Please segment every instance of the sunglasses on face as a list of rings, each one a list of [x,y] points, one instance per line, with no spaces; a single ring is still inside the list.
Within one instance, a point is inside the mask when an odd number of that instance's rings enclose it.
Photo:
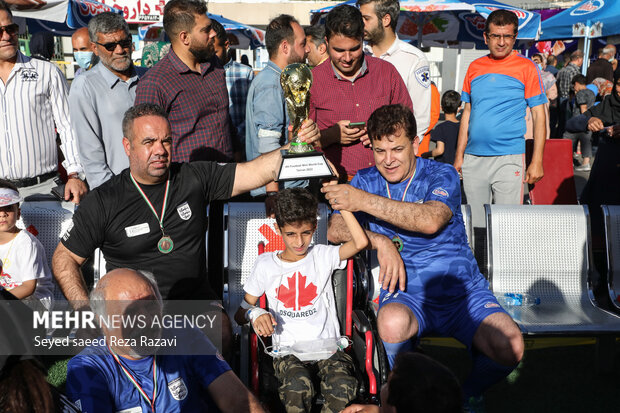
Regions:
[[[8,25],[4,26],[0,26],[0,38],[5,32],[9,35],[14,35],[18,32],[19,28],[18,24],[13,23],[13,24]]]
[[[95,42],[96,44],[101,46],[105,48],[107,51],[112,52],[115,50],[118,45],[120,45],[122,49],[127,49],[131,47],[132,45],[132,40],[128,38],[127,38],[120,41],[116,42],[103,43]]]

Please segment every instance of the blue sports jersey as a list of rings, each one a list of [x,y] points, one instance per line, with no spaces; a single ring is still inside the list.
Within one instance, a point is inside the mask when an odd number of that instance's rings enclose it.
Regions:
[[[370,230],[386,236],[391,239],[397,234],[403,240],[404,246],[400,254],[406,267],[407,277],[406,292],[432,302],[441,302],[447,299],[464,296],[471,289],[489,285],[478,269],[477,263],[469,246],[460,207],[460,184],[457,172],[451,165],[417,157],[416,173],[405,196],[405,202],[422,203],[429,201],[438,201],[447,205],[453,214],[447,226],[435,234],[431,235],[407,231],[362,212],[355,215],[361,223],[367,223]],[[375,166],[358,172],[350,184],[367,192],[388,198],[387,183]],[[408,180],[395,184],[389,184],[392,199],[400,201],[407,186]]]
[[[81,407],[82,411],[87,413],[102,412],[117,412],[132,413],[151,412],[151,407],[124,373],[106,346],[90,346],[69,361],[67,371],[67,394],[70,399]],[[183,339],[192,339],[192,344],[204,346],[204,355],[158,355],[156,359],[157,377],[157,393],[155,403],[155,412],[202,412],[213,411],[213,403],[208,395],[207,388],[216,378],[231,369],[204,335],[199,332]],[[137,380],[150,399],[153,394],[153,356],[138,360],[131,360],[119,357],[124,366]]]

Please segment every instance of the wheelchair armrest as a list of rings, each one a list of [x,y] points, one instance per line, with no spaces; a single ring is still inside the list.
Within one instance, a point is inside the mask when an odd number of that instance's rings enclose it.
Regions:
[[[361,333],[366,333],[367,331],[371,331],[371,325],[367,317],[362,310],[354,310],[352,314],[353,324],[355,329]]]

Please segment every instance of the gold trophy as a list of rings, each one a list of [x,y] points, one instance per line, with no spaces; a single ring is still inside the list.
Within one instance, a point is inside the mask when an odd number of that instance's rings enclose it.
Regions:
[[[278,181],[307,179],[312,178],[325,178],[334,176],[333,172],[326,161],[324,154],[316,151],[311,145],[300,140],[298,134],[302,124],[309,117],[310,93],[313,77],[309,66],[303,63],[294,63],[285,67],[280,76],[280,82],[283,89],[288,113],[292,126],[292,133],[289,151],[282,150],[282,160],[278,177]]]

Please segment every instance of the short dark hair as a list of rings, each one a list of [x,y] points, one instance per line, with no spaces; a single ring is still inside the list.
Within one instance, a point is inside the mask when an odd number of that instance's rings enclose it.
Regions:
[[[357,0],[356,4],[359,8],[363,5],[371,3],[375,3],[375,12],[379,20],[383,19],[384,16],[389,14],[391,18],[390,26],[394,32],[396,29],[400,12],[400,5],[398,0]]]
[[[92,43],[98,41],[97,35],[98,33],[105,34],[116,32],[122,30],[131,39],[129,26],[121,14],[110,12],[103,12],[93,17],[88,23],[88,28],[89,38]]]
[[[0,179],[0,188],[4,188],[13,190],[19,192],[18,188],[12,183],[6,180],[2,179]],[[1,7],[0,10],[2,10]]]
[[[397,355],[388,383],[388,396],[387,403],[395,407],[398,413],[420,413],[424,412],[445,413],[462,413],[462,392],[456,376],[444,365],[423,354],[410,352],[405,352]]]
[[[168,34],[171,39],[182,31],[190,32],[195,25],[195,15],[206,15],[207,11],[207,4],[202,0],[171,0],[165,5],[164,10],[163,24],[165,32]]]
[[[573,85],[577,83],[584,85],[588,84],[587,83],[586,76],[585,76],[582,74],[576,74],[571,80],[571,84]]]
[[[551,66],[555,66],[557,63],[557,59],[554,55],[550,55],[546,57],[547,63],[547,65]]]
[[[133,132],[132,130],[134,121],[139,118],[146,116],[158,116],[168,120],[168,114],[159,106],[152,103],[141,103],[129,108],[125,113],[122,122],[122,127],[123,135],[129,139],[133,139]]]
[[[409,140],[413,141],[417,134],[417,126],[415,118],[411,110],[402,104],[394,104],[390,105],[384,105],[373,112],[367,122],[367,128],[368,134],[371,140],[381,140],[383,136],[393,135],[398,129],[402,129],[406,133]]]
[[[276,196],[274,211],[276,222],[281,229],[284,225],[300,222],[303,223],[311,223],[315,228],[317,224],[318,204],[317,200],[306,188],[288,188],[279,192]]]
[[[363,39],[364,33],[364,25],[361,12],[355,7],[344,4],[334,8],[326,15],[325,26],[326,37],[328,41],[335,35],[341,35],[345,37],[357,39]]]
[[[219,39],[222,44],[226,42],[228,38],[226,31],[222,24],[218,21],[214,19],[211,19],[211,23],[212,27],[216,34],[216,38]]]
[[[8,14],[12,21],[13,18],[13,15],[11,10],[7,4],[2,0],[0,0],[0,10],[2,10],[8,13]]]
[[[485,23],[485,33],[489,33],[489,27],[491,23],[497,26],[501,26],[514,25],[514,34],[518,34],[518,27],[519,27],[517,15],[513,12],[509,10],[504,9],[500,9],[492,12],[488,17]]]
[[[461,97],[459,93],[453,90],[447,90],[443,95],[441,99],[441,106],[444,112],[448,114],[456,114],[461,104]]]
[[[270,58],[276,57],[280,44],[285,40],[293,46],[294,40],[294,31],[292,26],[293,22],[299,24],[297,20],[292,16],[287,14],[281,14],[269,22],[269,23],[266,29],[265,40],[266,47]]]
[[[310,26],[304,28],[305,35],[310,37],[311,41],[313,42],[316,47],[318,47],[322,44],[325,44],[325,26],[321,24],[318,25]]]

